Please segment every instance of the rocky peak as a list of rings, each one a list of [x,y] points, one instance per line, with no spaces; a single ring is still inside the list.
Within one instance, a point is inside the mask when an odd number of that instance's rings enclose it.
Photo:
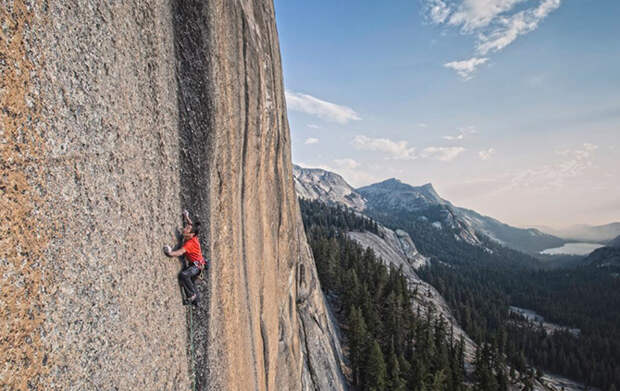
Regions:
[[[380,182],[363,187],[357,190],[374,191],[407,191],[411,186],[407,184],[396,178],[391,178]]]
[[[338,174],[321,169],[313,168],[304,168],[294,164],[293,171],[293,176],[296,192],[299,197],[312,200],[318,200],[330,204],[340,204],[362,212],[366,207],[366,200]]]
[[[441,202],[445,202],[439,195],[433,186],[432,183],[428,183],[421,186],[419,187],[420,191],[425,193],[431,198],[435,198],[439,204],[440,201]]]
[[[378,186],[388,188],[396,188],[400,186],[405,185],[402,181],[396,178],[390,178],[388,179],[383,181],[376,184]]]
[[[416,187],[405,183],[395,178],[392,178],[385,181],[367,186],[357,189],[360,194],[368,200],[371,205],[375,204],[394,209],[401,209],[409,211],[414,211],[424,209],[436,205],[447,205],[448,203],[440,197],[430,183]]]

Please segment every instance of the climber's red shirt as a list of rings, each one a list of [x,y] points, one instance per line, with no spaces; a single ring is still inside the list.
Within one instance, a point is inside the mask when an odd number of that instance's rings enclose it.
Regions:
[[[205,261],[202,255],[200,244],[197,236],[193,236],[192,238],[187,240],[182,246],[186,251],[185,256],[188,260],[196,265],[196,266],[201,267],[205,265]]]

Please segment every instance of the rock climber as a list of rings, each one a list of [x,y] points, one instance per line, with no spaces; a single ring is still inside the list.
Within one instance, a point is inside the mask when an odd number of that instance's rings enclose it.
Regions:
[[[201,273],[205,266],[206,262],[203,256],[198,238],[200,227],[200,222],[193,223],[189,216],[189,212],[185,209],[183,213],[185,224],[182,232],[184,243],[178,250],[173,250],[167,244],[164,248],[164,253],[169,257],[176,257],[184,255],[186,260],[185,266],[179,274],[179,279],[186,293],[186,299],[183,304],[190,304],[197,305],[198,301],[198,295],[193,280],[197,276]]]

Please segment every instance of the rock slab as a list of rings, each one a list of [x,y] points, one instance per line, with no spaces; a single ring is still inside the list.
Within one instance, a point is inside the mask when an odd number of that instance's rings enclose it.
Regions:
[[[0,356],[0,389],[83,390],[145,389],[158,390],[335,390],[346,388],[340,369],[342,357],[325,305],[306,240],[293,188],[290,142],[273,5],[272,1],[76,1],[50,2],[3,0],[0,6],[1,25],[0,42],[0,262]],[[176,241],[183,207],[191,210],[206,228],[200,238],[210,266],[199,284],[203,299],[194,311],[183,308],[176,276],[181,264],[162,255],[161,246]]]

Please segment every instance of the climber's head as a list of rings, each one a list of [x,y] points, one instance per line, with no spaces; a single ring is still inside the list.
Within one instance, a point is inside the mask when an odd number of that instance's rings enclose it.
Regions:
[[[183,230],[183,236],[185,240],[191,239],[193,237],[198,235],[200,230],[200,227],[201,223],[199,222],[194,222],[196,223],[186,225]]]

